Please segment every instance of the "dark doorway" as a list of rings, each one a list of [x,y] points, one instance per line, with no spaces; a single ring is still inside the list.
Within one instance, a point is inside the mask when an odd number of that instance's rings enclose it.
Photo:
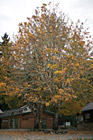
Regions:
[[[46,129],[46,119],[42,119],[42,129]]]
[[[10,129],[18,129],[18,119],[11,119],[10,122]]]

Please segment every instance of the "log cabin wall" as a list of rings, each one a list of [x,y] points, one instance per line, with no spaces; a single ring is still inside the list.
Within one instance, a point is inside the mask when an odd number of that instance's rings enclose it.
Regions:
[[[2,118],[1,129],[34,129],[35,119],[35,117],[33,113],[27,113],[23,114],[14,116],[10,116]],[[43,112],[40,120],[39,127],[41,129],[53,129],[53,115]]]

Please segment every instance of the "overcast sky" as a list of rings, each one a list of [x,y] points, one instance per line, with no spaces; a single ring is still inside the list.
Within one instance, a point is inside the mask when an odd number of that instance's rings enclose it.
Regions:
[[[87,19],[86,24],[85,22],[85,27],[89,27],[90,34],[91,34],[93,38],[93,0],[0,0],[0,39],[1,41],[1,36],[3,36],[5,32],[12,38],[13,34],[16,34],[18,30],[18,25],[21,21],[22,22],[26,21],[26,17],[31,17],[32,14],[34,14],[34,10],[36,7],[40,7],[42,4],[43,3],[49,3],[50,1],[54,3],[54,4],[59,3],[60,10],[64,12],[66,14],[75,22],[79,19],[83,22]]]

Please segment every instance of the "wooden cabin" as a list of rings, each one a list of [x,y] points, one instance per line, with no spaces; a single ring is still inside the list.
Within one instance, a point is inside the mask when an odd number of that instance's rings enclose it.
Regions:
[[[91,102],[85,106],[81,111],[82,111],[82,113],[77,115],[77,123],[78,129],[87,130],[93,130],[93,102]]]
[[[0,114],[0,128],[3,129],[34,129],[35,117],[34,113],[32,111],[29,107],[30,106],[26,105],[18,109],[14,109],[5,111],[4,112]],[[43,111],[39,124],[39,129],[53,129],[53,122],[54,116],[53,118],[53,113],[52,113],[48,111]]]

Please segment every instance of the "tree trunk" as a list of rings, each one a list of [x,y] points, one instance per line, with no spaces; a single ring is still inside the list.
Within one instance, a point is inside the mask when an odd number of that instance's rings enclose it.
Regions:
[[[40,116],[38,111],[37,110],[35,117],[35,122],[34,127],[35,129],[39,129]]]
[[[56,130],[58,130],[58,112],[55,112],[54,119],[54,125],[53,129]]]
[[[39,129],[40,120],[42,113],[43,109],[43,105],[42,104],[37,102],[35,105],[36,105],[35,112],[35,122],[34,127],[35,129]]]

